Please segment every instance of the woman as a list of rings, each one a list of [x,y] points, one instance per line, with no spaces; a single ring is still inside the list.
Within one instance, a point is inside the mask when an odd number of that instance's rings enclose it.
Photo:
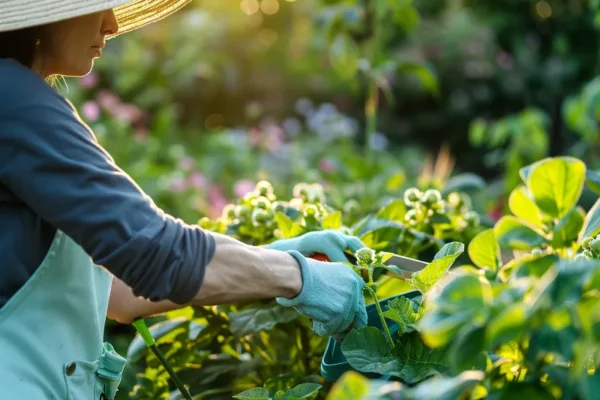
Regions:
[[[123,323],[188,305],[211,305],[270,297],[312,319],[316,334],[329,335],[343,332],[353,323],[358,327],[366,325],[366,313],[361,291],[364,284],[344,263],[344,249],[355,251],[364,245],[357,239],[332,231],[307,234],[298,238],[279,241],[267,247],[252,247],[222,235],[206,232],[163,213],[113,161],[78,116],[72,105],[45,82],[55,76],[84,76],[91,70],[94,59],[101,56],[106,40],[164,17],[182,7],[189,0],[4,0],[0,17],[0,227],[0,385],[2,399],[114,399],[125,361],[102,337],[106,316]],[[316,252],[326,253],[334,262],[325,264],[305,257]]]

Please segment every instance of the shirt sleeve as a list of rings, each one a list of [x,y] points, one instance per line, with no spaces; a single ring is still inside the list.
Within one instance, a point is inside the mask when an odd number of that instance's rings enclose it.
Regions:
[[[186,304],[196,295],[203,281],[206,267],[214,255],[215,241],[211,234],[164,213],[135,183],[126,173],[116,166],[111,156],[97,143],[96,138],[71,107],[65,102],[63,107],[42,107],[27,110],[27,114],[12,113],[9,120],[3,116],[0,128],[0,181],[11,191],[45,220],[68,235],[86,251],[97,265],[101,265],[132,287],[134,294],[155,301],[167,299],[179,304]]]

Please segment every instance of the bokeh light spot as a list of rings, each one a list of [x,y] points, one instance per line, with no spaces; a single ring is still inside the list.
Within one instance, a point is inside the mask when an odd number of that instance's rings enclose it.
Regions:
[[[539,16],[544,19],[550,18],[552,14],[552,9],[549,3],[543,0],[536,3],[536,10]]]
[[[260,6],[261,11],[265,14],[268,15],[272,15],[278,12],[280,6],[278,1],[276,0],[262,0]]]
[[[259,6],[258,0],[242,0],[240,4],[240,7],[243,13],[247,15],[252,15],[256,13],[259,9],[260,5]]]

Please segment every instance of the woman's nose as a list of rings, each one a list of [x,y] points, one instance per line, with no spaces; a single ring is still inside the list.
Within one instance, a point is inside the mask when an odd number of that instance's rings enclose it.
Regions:
[[[102,33],[105,35],[113,35],[117,33],[119,29],[119,25],[114,12],[112,9],[105,11],[102,28]]]

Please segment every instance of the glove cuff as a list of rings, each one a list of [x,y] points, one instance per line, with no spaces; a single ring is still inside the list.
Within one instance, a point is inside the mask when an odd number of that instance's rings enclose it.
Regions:
[[[285,251],[296,259],[299,264],[301,268],[302,282],[302,288],[299,294],[292,298],[287,298],[279,297],[275,300],[280,304],[284,306],[293,306],[301,303],[305,295],[305,289],[310,286],[310,282],[312,279],[312,274],[311,274],[308,260],[299,252],[295,250]]]

